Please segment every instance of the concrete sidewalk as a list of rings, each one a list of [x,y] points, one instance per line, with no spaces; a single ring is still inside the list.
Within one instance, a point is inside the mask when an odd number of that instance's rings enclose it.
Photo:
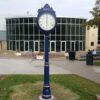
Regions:
[[[29,59],[11,59],[13,58],[8,59],[7,57],[7,59],[3,58],[5,59],[0,59],[0,74],[43,74],[44,72],[44,61],[42,60],[35,60],[31,62]],[[71,72],[67,70],[64,70],[63,68],[56,66],[55,66],[52,64],[50,64],[50,74],[71,74]]]
[[[100,83],[100,67],[94,66],[95,65],[91,66],[87,66],[85,61],[78,61],[74,60],[76,61],[71,61],[67,59],[62,58],[62,60],[58,60],[60,59],[56,60],[58,59],[50,61],[56,66],[60,66],[62,68],[71,72],[72,73],[83,77],[89,79],[98,83]]]
[[[75,74],[86,78],[96,82],[99,83],[100,83],[100,67],[94,66],[86,66],[86,65],[85,61],[69,61],[67,58],[67,61],[64,57],[60,57],[62,58],[50,59],[50,74]],[[43,74],[44,70],[44,61],[42,60],[33,60],[32,62],[28,59],[21,59],[5,58],[0,58],[0,72],[1,76],[3,74]]]

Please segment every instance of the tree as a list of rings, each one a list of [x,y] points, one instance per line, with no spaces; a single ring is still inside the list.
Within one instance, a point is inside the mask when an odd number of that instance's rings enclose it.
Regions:
[[[95,6],[92,11],[89,12],[92,14],[96,19],[96,17],[100,17],[100,0],[96,0]]]
[[[93,19],[91,19],[86,23],[91,26],[94,25],[95,25],[99,27],[100,27],[100,0],[96,0],[95,6],[92,10],[91,12],[90,10],[91,15],[92,13]]]

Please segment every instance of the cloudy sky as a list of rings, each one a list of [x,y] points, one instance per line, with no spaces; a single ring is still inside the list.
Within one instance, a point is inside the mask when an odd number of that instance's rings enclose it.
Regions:
[[[89,12],[94,6],[96,0],[0,0],[0,15],[4,14],[8,14],[15,15],[19,14],[23,15],[28,13],[26,12],[29,12],[29,14],[33,14],[35,17],[37,14],[37,10],[42,7],[47,3],[56,11],[57,16],[75,17],[87,18],[88,20],[91,16],[91,14]]]

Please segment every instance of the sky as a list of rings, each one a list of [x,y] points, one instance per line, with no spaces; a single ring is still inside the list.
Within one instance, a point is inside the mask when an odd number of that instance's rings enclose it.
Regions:
[[[84,18],[88,19],[91,18],[91,15],[89,11],[92,10],[92,9],[94,6],[96,0],[0,0],[0,15],[8,15],[6,14],[11,15],[9,14],[14,15],[23,15],[27,14],[28,11],[29,13],[30,14],[34,16],[37,16],[37,11],[47,3],[55,10],[57,16],[71,17],[80,18]]]

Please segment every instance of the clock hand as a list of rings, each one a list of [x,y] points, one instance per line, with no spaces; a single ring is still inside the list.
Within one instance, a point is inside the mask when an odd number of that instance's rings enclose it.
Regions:
[[[48,20],[47,22],[48,18],[48,15],[46,13],[46,28],[48,24]]]

